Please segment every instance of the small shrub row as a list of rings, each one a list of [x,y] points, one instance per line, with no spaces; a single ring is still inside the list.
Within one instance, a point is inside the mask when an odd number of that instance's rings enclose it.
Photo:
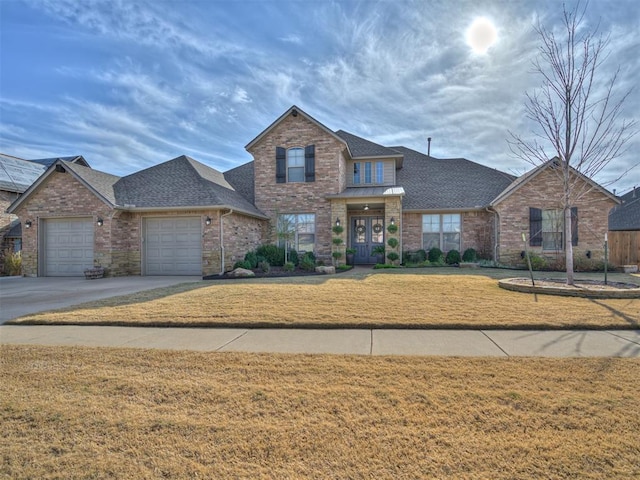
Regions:
[[[269,272],[272,266],[282,266],[285,270],[289,271],[298,267],[306,271],[314,271],[316,264],[316,256],[311,252],[305,252],[302,256],[295,250],[289,250],[286,264],[284,258],[285,251],[283,247],[279,247],[272,244],[267,244],[259,247],[254,251],[250,251],[246,253],[243,260],[235,262],[234,268],[243,268],[252,270],[259,269],[265,273]]]

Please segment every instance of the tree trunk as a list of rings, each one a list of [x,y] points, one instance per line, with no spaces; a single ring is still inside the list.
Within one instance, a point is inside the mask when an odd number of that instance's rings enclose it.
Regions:
[[[565,258],[566,263],[567,285],[574,285],[573,251],[572,238],[572,226],[571,207],[565,207],[564,212],[564,232]]]

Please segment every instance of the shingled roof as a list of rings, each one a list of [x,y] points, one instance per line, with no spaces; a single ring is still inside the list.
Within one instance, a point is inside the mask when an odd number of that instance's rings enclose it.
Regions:
[[[342,130],[334,132],[347,143],[351,155],[353,159],[362,158],[381,158],[398,158],[402,157],[402,154],[390,148],[378,144],[365,139]]]
[[[58,160],[50,166],[46,173],[35,182],[29,190],[34,189],[50,174],[54,172],[57,166],[62,166],[109,205],[127,210],[156,210],[178,208],[216,207],[233,209],[243,213],[261,218],[267,218],[253,204],[233,187],[225,178],[224,174],[184,155],[124,177],[120,177],[86,167],[79,164]],[[29,195],[28,191],[26,195],[17,199],[10,207],[11,212]]]
[[[634,188],[633,190],[620,197],[621,205],[614,207],[609,214],[609,231],[623,231],[640,230],[640,188]]]
[[[512,183],[515,177],[498,170],[481,165],[463,158],[447,159],[437,159],[405,147],[390,147],[394,150],[404,155],[404,167],[397,171],[397,185],[404,187],[405,193],[403,201],[403,210],[407,211],[416,210],[436,210],[471,209],[484,208],[506,188]]]
[[[27,190],[32,183],[46,170],[42,165],[31,163],[30,161],[4,154],[0,154],[0,190],[18,193],[22,193]]]
[[[235,209],[254,216],[264,217],[263,213],[258,210],[252,203],[235,190],[227,181],[222,173],[196,161],[189,157],[183,155],[173,159],[119,179],[114,185],[114,192],[117,200],[117,204],[126,208],[147,209],[218,206]]]

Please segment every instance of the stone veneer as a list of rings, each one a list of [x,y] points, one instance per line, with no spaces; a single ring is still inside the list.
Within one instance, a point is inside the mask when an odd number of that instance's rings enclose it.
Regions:
[[[499,214],[499,262],[509,264],[522,264],[520,253],[525,246],[522,240],[522,232],[529,238],[529,207],[544,209],[558,209],[562,195],[561,180],[551,169],[545,169],[494,207]],[[595,187],[572,205],[578,208],[578,245],[573,247],[574,258],[584,257],[587,250],[592,251],[592,259],[602,260],[604,253],[604,236],[608,229],[608,212],[616,203]],[[562,252],[543,252],[542,247],[532,247],[527,244],[528,251],[539,255],[543,255],[551,260],[562,260],[563,256]]]
[[[332,261],[332,227],[341,210],[332,209],[331,201],[326,199],[326,195],[339,193],[346,187],[346,178],[343,151],[346,147],[344,143],[300,114],[296,116],[289,114],[253,146],[248,150],[254,157],[255,194],[255,205],[270,218],[272,235],[271,242],[277,241],[275,229],[277,214],[315,213],[315,226],[316,256],[326,262]],[[315,182],[276,183],[276,165],[275,158],[277,146],[287,149],[297,147],[303,148],[309,145],[315,145]]]

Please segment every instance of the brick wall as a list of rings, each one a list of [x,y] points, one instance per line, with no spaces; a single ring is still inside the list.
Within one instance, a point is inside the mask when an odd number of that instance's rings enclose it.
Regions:
[[[559,209],[562,191],[560,179],[554,171],[547,169],[520,188],[495,207],[500,216],[499,237],[499,262],[509,264],[517,264],[522,263],[520,252],[525,248],[521,237],[524,232],[529,239],[529,207],[544,209]],[[615,203],[598,190],[592,189],[572,205],[578,208],[578,230],[579,244],[573,248],[574,258],[584,257],[587,250],[592,251],[592,259],[602,259],[604,252],[604,236],[608,228],[608,213]],[[543,252],[542,247],[528,247],[529,251],[547,257],[552,261],[561,261],[562,254],[553,252]]]
[[[494,215],[485,211],[473,211],[469,212],[460,212],[461,216],[461,255],[467,248],[474,248],[481,255],[488,258],[493,258],[494,232]],[[403,217],[402,233],[404,248],[407,251],[415,251],[423,248],[422,241],[422,213],[408,212],[404,212]]]
[[[16,212],[23,226],[22,233],[22,256],[23,274],[29,276],[36,276],[38,272],[38,235],[40,220],[48,218],[63,217],[89,217],[93,219],[95,227],[94,234],[95,243],[94,252],[95,258],[105,266],[111,264],[111,252],[108,246],[111,235],[110,217],[113,212],[112,209],[90,192],[69,173],[63,173],[53,172],[44,183],[40,185],[36,191],[32,193],[29,199],[21,205]],[[104,219],[104,226],[99,228],[95,222],[99,216]],[[27,219],[32,222],[32,228],[23,228]]]
[[[331,260],[332,217],[331,202],[324,197],[329,194],[339,193],[346,186],[346,175],[342,151],[346,148],[343,143],[300,114],[296,117],[290,115],[285,118],[248,151],[254,156],[255,192],[255,205],[271,219],[271,241],[276,242],[275,220],[278,214],[293,213],[316,213],[316,254],[318,258],[327,261]],[[288,148],[299,147],[303,148],[309,145],[315,145],[315,182],[295,183],[276,183],[276,168],[275,159],[276,147]]]
[[[19,197],[18,193],[0,190],[0,231],[1,231],[10,225],[11,222],[17,218],[15,215],[6,213],[7,208]]]
[[[108,276],[137,275],[142,274],[142,226],[145,217],[174,216],[197,216],[202,218],[202,239],[203,275],[219,273],[221,268],[220,233],[220,210],[171,211],[147,213],[141,212],[126,212],[114,210],[100,200],[69,173],[54,172],[45,181],[16,212],[23,224],[28,218],[33,223],[30,229],[23,228],[23,271],[25,275],[34,276],[38,275],[38,233],[40,220],[58,217],[90,217],[94,222],[94,258],[96,263],[106,267]],[[225,236],[225,269],[230,269],[235,261],[249,250],[256,248],[261,242],[265,229],[265,221],[234,213],[224,218]],[[103,226],[98,226],[96,222],[98,218],[103,218]],[[211,225],[204,225],[207,217],[212,219]]]

